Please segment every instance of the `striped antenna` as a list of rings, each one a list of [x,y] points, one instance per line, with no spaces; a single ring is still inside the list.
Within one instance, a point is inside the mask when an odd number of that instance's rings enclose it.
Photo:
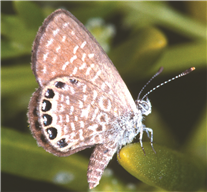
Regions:
[[[158,88],[174,80],[186,75],[195,70],[195,67],[192,67],[188,69],[176,76],[166,81],[165,81],[162,83],[158,85],[149,91],[143,96],[141,100],[142,100],[146,97],[152,92]],[[152,79],[158,75],[161,68],[160,68],[158,72],[150,79],[143,88],[145,88],[148,83],[149,85],[149,83]],[[141,92],[143,90],[142,88]]]
[[[157,76],[162,72],[164,68],[162,67],[160,67],[157,73],[151,77],[151,78],[142,88],[138,95],[137,100],[139,100],[141,94],[148,84]]]

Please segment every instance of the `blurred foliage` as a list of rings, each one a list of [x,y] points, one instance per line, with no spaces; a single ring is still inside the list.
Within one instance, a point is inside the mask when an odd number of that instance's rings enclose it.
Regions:
[[[2,119],[1,140],[2,154],[1,158],[2,178],[2,191],[88,191],[86,175],[88,160],[91,153],[90,149],[80,152],[69,157],[56,157],[39,148],[29,131],[26,114],[29,100],[37,85],[30,67],[31,47],[39,26],[52,11],[59,8],[64,8],[70,11],[84,24],[88,24],[89,19],[95,19],[100,22],[94,26],[90,24],[89,28],[96,38],[104,47],[108,47],[108,54],[117,68],[135,98],[143,85],[161,66],[165,68],[164,72],[152,82],[152,87],[192,66],[196,67],[196,71],[189,75],[173,82],[150,95],[153,111],[146,119],[145,124],[149,127],[153,127],[156,155],[145,141],[144,145],[147,156],[144,156],[140,147],[136,144],[128,145],[121,150],[119,162],[126,170],[119,165],[114,157],[106,170],[99,185],[92,191],[155,191],[176,190],[180,191],[193,190],[206,190],[204,179],[206,172],[206,76],[206,18],[206,2],[126,2],[71,2],[47,1],[41,2],[19,1],[1,2],[2,9],[1,16],[1,59],[2,63],[1,74],[1,95]],[[157,180],[160,173],[163,179]],[[172,188],[172,179],[174,186],[178,188]],[[143,137],[147,142],[150,139]],[[143,183],[136,179],[140,179]]]

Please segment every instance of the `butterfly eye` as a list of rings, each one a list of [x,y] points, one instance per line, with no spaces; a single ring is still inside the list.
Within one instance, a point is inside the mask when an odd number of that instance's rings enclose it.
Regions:
[[[149,107],[147,103],[145,102],[144,102],[141,104],[143,109],[147,111],[148,109],[149,111]]]
[[[137,106],[138,110],[140,110],[143,115],[149,115],[151,112],[151,104],[149,100],[147,99],[146,101],[142,100],[136,100],[135,102]]]

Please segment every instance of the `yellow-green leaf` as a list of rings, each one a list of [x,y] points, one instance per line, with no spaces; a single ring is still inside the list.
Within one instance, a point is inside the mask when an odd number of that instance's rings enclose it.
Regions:
[[[137,143],[125,146],[120,152],[120,158],[117,156],[119,163],[130,173],[134,176],[147,184],[171,191],[193,191],[198,189],[204,185],[204,179],[205,173],[202,165],[199,160],[194,157],[190,157],[189,155],[183,154],[174,150],[155,144],[154,147],[156,151],[156,155],[153,151],[149,143],[144,143],[144,147],[146,154],[145,156],[140,146],[141,145]]]

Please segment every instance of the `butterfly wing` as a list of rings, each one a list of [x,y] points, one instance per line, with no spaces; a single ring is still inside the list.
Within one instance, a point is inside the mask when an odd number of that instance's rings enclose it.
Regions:
[[[104,133],[111,128],[110,122],[127,112],[136,110],[135,104],[125,84],[111,61],[92,35],[88,31],[70,12],[61,9],[52,13],[44,22],[39,30],[33,45],[32,64],[32,69],[40,88],[34,93],[29,105],[28,117],[32,132],[38,143],[48,151],[57,155],[64,156],[72,154],[76,152],[100,143],[106,142],[108,138],[103,139]],[[48,90],[52,90],[55,96],[51,98],[46,97]],[[43,111],[49,106],[49,110]]]
[[[115,99],[110,95],[102,91],[101,88],[95,87],[92,83],[88,82],[81,78],[64,76],[65,77],[59,77],[52,80],[42,89],[38,89],[33,96],[30,103],[29,119],[34,137],[39,141],[37,142],[48,151],[54,153],[54,149],[56,149],[55,154],[60,155],[69,155],[73,153],[96,144],[101,144],[108,141],[104,133],[111,128],[110,122],[118,116]],[[48,96],[48,90],[52,90],[53,93]],[[48,142],[52,147],[48,148]]]
[[[61,156],[67,156],[73,154],[86,148],[92,147],[90,146],[85,146],[78,148],[76,148],[65,153],[60,151],[55,148],[47,138],[45,134],[45,131],[39,122],[39,116],[37,112],[38,105],[37,105],[41,91],[39,88],[37,91],[33,93],[32,97],[29,104],[29,110],[27,115],[28,117],[28,121],[30,125],[30,128],[34,138],[37,140],[38,145],[42,147],[47,151],[54,154],[54,155]]]
[[[52,79],[59,76],[75,76],[83,78],[81,79],[86,79],[95,85],[93,86],[102,87],[105,92],[105,88],[111,92],[109,93],[119,101],[119,105],[123,112],[124,109],[136,110],[136,107],[132,98],[125,84],[111,61],[101,47],[87,29],[69,12],[65,10],[59,9],[46,18],[43,24],[40,28],[33,45],[32,64],[32,69],[36,77],[37,81],[41,87],[47,84]]]

